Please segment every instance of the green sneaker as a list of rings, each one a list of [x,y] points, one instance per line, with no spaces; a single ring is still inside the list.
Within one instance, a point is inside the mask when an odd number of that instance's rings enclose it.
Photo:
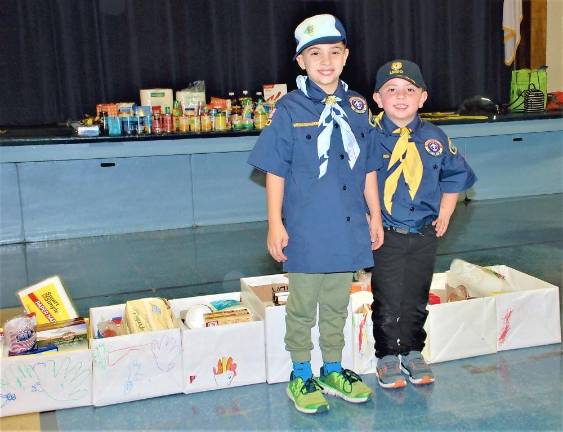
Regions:
[[[363,383],[361,378],[357,374],[350,370],[344,369],[340,372],[332,372],[326,376],[324,373],[324,368],[321,366],[320,377],[316,380],[321,389],[321,391],[326,394],[339,397],[349,402],[356,403],[361,403],[365,402],[371,398],[372,391],[368,386]]]
[[[297,410],[303,413],[309,414],[313,414],[328,411],[330,406],[321,392],[313,377],[305,381],[300,377],[294,378],[293,371],[290,377],[290,381],[287,388],[287,394],[290,400],[292,400]]]

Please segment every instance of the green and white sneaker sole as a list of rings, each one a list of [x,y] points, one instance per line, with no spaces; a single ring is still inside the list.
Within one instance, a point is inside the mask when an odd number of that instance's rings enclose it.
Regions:
[[[367,402],[371,397],[371,393],[369,396],[361,397],[351,397],[347,395],[325,383],[318,379],[317,382],[321,388],[322,393],[325,394],[342,398],[342,399],[352,403],[362,403]]]
[[[320,405],[319,407],[315,408],[309,408],[301,407],[296,403],[294,398],[293,395],[289,389],[290,388],[286,388],[286,393],[289,398],[294,404],[295,408],[300,412],[307,414],[315,414],[323,412],[329,411],[330,408],[329,405]]]

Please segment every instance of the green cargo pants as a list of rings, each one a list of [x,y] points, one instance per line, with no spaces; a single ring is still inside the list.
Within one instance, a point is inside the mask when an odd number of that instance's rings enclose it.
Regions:
[[[317,319],[317,305],[319,312],[319,344],[324,362],[332,362],[341,361],[344,344],[344,336],[343,331],[348,311],[349,296],[353,273],[306,274],[302,273],[288,273],[290,294],[286,308],[286,333],[285,338],[286,350],[290,352],[292,361],[297,362],[310,361],[313,344],[311,338],[311,329],[315,326]]]

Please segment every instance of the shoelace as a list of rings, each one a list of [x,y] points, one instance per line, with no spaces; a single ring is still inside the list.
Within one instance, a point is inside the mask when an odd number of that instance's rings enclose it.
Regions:
[[[390,360],[383,363],[382,368],[384,373],[390,372],[395,374],[400,372],[400,370],[398,361],[394,360]]]
[[[354,382],[362,381],[361,377],[354,372],[350,370],[346,369],[343,369],[340,375],[342,376],[346,385],[343,389],[345,392],[349,393],[352,391],[352,387]]]
[[[409,359],[408,363],[409,363],[412,368],[412,369],[419,370],[423,371],[428,369],[428,367],[426,363],[422,357],[416,357]]]
[[[320,388],[316,382],[313,378],[310,378],[305,381],[303,386],[300,390],[302,394],[306,394],[314,392],[320,389]]]

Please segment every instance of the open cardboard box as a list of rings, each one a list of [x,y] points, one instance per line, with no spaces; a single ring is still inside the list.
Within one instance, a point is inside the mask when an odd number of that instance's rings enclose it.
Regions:
[[[2,396],[0,400],[0,417],[33,412],[41,412],[90,405],[92,404],[92,358],[90,349],[78,349],[58,352],[27,355],[12,356],[8,357],[6,352],[0,353],[0,392]]]
[[[265,361],[264,324],[260,317],[254,314],[253,321],[191,329],[181,324],[183,359],[183,392],[190,393],[266,382]],[[174,315],[180,318],[180,312],[198,304],[205,304],[215,300],[235,300],[240,301],[241,296],[240,292],[228,293],[170,300]]]
[[[178,328],[156,331],[138,333],[99,339],[95,338],[98,323],[116,317],[123,317],[125,304],[90,308],[91,337],[90,342],[93,359],[93,405],[100,406],[178,393],[182,393],[182,352],[180,326],[178,322]]]
[[[557,343],[561,343],[561,332],[558,287],[504,265],[496,265],[489,268],[504,276],[511,287],[510,291],[489,296],[427,306],[429,313],[425,327],[427,334],[426,344],[423,354],[426,360],[432,363],[494,353],[500,350],[504,350]],[[433,278],[431,290],[443,299],[446,285],[447,273],[436,273]]]

